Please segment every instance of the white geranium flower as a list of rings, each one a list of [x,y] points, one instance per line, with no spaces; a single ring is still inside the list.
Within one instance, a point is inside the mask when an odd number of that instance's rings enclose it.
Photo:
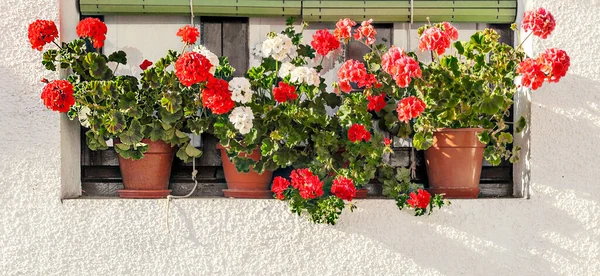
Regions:
[[[197,45],[199,46],[194,47],[193,51],[199,53],[204,56],[211,62],[212,66],[209,71],[213,76],[216,70],[216,69],[219,65],[219,57],[215,54],[202,45]]]
[[[232,93],[231,97],[233,101],[238,102],[244,104],[250,102],[254,93],[255,92],[251,89],[251,85],[248,79],[241,77],[234,77],[229,83],[229,87]]]
[[[229,116],[230,121],[238,131],[242,134],[248,134],[251,130],[253,126],[253,122],[254,116],[252,111],[250,107],[242,106],[233,109]]]
[[[279,77],[284,78],[288,76],[291,72],[293,70],[296,68],[294,65],[288,62],[284,62],[279,70]]]
[[[271,57],[278,61],[285,61],[288,57],[293,58],[296,56],[296,50],[292,43],[290,38],[282,34],[278,34],[271,38],[267,38],[263,43],[261,48],[263,57]]]
[[[305,83],[312,86],[317,86],[320,84],[320,80],[319,76],[317,72],[314,68],[306,67],[302,66],[304,67],[298,67],[294,68],[291,72],[291,76],[290,81],[296,83]]]

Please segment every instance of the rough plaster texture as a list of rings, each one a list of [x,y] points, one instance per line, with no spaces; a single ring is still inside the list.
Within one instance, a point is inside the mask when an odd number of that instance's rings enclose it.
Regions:
[[[0,26],[3,34],[0,45],[0,188],[0,275],[165,275],[212,274],[403,275],[600,275],[600,203],[598,141],[600,134],[600,62],[595,54],[599,49],[600,28],[591,27],[598,14],[599,1],[530,1],[527,6],[544,6],[554,13],[559,23],[551,39],[531,44],[534,53],[546,46],[566,48],[572,59],[571,71],[561,84],[547,86],[532,94],[531,199],[456,200],[452,206],[427,218],[416,218],[396,210],[393,201],[371,200],[357,202],[359,209],[353,214],[345,214],[337,226],[314,225],[289,213],[283,203],[272,200],[194,199],[173,201],[169,212],[171,231],[166,231],[165,202],[158,200],[85,199],[60,201],[61,165],[61,154],[59,116],[43,109],[39,99],[41,77],[57,77],[43,73],[38,53],[29,49],[25,36],[27,23],[37,18],[59,19],[58,0],[21,1],[17,0],[2,0],[0,8],[4,13]]]

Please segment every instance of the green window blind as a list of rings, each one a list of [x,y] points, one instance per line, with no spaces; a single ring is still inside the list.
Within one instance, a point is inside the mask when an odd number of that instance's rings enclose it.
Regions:
[[[200,16],[234,16],[247,17],[270,16],[293,16],[300,17],[302,0],[193,0],[194,14]],[[190,0],[79,0],[80,14],[85,15],[126,14],[190,14]]]
[[[292,16],[301,17],[306,21],[333,22],[343,17],[349,17],[355,20],[359,21],[371,18],[378,22],[410,22],[412,17],[412,22],[426,22],[428,16],[432,22],[445,21],[457,22],[500,23],[511,23],[515,21],[517,8],[517,0],[413,0],[411,9],[411,0],[264,0],[193,0],[194,14],[202,16],[234,16],[251,17],[274,16],[288,17]],[[82,15],[122,14],[190,14],[189,0],[79,0],[80,11]]]

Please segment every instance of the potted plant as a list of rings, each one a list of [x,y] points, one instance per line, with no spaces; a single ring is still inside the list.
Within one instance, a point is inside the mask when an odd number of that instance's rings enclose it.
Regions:
[[[93,150],[104,150],[108,148],[107,140],[114,139],[114,148],[118,154],[125,189],[120,191],[120,196],[127,198],[155,198],[166,197],[170,192],[168,186],[173,155],[177,151],[176,156],[186,162],[202,153],[190,143],[189,131],[198,134],[207,128],[201,113],[197,111],[201,104],[198,100],[201,88],[210,74],[211,63],[203,55],[187,53],[180,55],[172,50],[153,65],[147,60],[139,66],[144,70],[140,79],[133,76],[115,76],[116,67],[127,62],[125,52],[119,51],[107,56],[98,52],[103,45],[107,30],[105,24],[96,18],[86,18],[77,25],[78,39],[59,45],[54,41],[58,35],[55,24],[51,21],[37,20],[30,25],[28,34],[33,48],[41,51],[46,43],[54,43],[58,49],[50,49],[44,52],[42,64],[49,70],[55,71],[58,66],[63,69],[69,69],[70,73],[66,80],[47,81],[41,96],[45,104],[49,109],[68,114],[71,119],[78,118],[82,126],[88,129],[85,134],[88,147]],[[186,27],[178,32],[187,46],[194,43],[199,33],[194,28]],[[174,63],[175,72],[166,69]],[[109,68],[114,62],[115,70]]]
[[[326,93],[324,81],[319,75],[321,66],[310,65],[309,61],[315,57],[314,47],[302,43],[302,32],[295,32],[293,18],[287,21],[287,27],[281,34],[269,33],[266,40],[260,45],[260,65],[250,68],[242,78],[234,78],[228,83],[236,105],[231,112],[217,117],[213,131],[220,141],[226,179],[228,183],[228,189],[223,192],[230,197],[257,198],[271,198],[272,194],[269,187],[274,169],[290,167],[304,168],[315,162],[315,153],[314,140],[333,139],[320,131],[333,123],[326,110],[326,105],[335,106],[339,100],[335,94]]]
[[[448,197],[467,198],[476,198],[479,193],[479,181],[483,156],[491,165],[499,165],[503,159],[512,162],[518,161],[520,146],[512,146],[511,122],[506,122],[517,89],[516,78],[520,75],[520,85],[537,89],[544,81],[557,82],[565,75],[569,65],[569,57],[563,50],[553,49],[547,50],[536,58],[528,58],[520,46],[516,48],[499,42],[500,36],[496,31],[489,29],[477,32],[467,41],[450,42],[458,38],[458,31],[446,21],[442,23],[425,25],[419,29],[419,48],[423,51],[431,51],[433,62],[422,65],[422,77],[415,80],[415,88],[427,106],[424,113],[416,119],[413,143],[416,149],[425,150],[425,154],[430,191],[435,194],[445,193]],[[544,39],[555,27],[554,17],[542,8],[524,13],[523,28]],[[514,125],[514,129],[518,134],[526,125],[525,119],[521,116]],[[449,54],[445,54],[452,44],[454,50]]]

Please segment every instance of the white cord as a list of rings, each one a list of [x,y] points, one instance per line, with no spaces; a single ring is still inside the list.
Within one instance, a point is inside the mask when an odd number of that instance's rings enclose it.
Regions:
[[[190,0],[190,5],[191,21],[191,26],[194,26],[194,19],[195,15],[194,17],[193,6],[193,0]]]

